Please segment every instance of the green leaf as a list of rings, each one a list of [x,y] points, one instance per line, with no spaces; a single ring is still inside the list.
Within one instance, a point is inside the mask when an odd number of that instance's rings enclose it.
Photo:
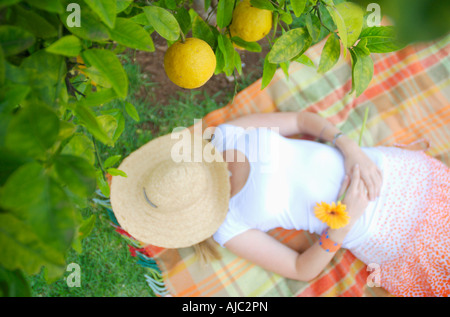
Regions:
[[[183,34],[188,34],[188,33],[192,26],[191,19],[189,12],[183,7],[182,7],[178,9],[174,16],[178,22],[178,23]]]
[[[366,46],[369,51],[373,53],[386,53],[395,51],[404,48],[405,44],[398,40],[397,33],[395,28],[391,26],[382,26],[378,27],[369,27],[363,30],[360,35],[361,39],[366,39],[367,41]]]
[[[0,2],[0,9],[6,7],[11,6],[23,0],[4,0]]]
[[[43,105],[32,104],[25,107],[18,112],[12,119],[9,125],[5,141],[5,145],[11,150],[24,155],[37,158],[41,158],[45,156],[45,151],[52,147],[58,136],[59,128],[60,125],[58,117],[52,109]]]
[[[145,26],[150,25],[150,23],[148,19],[147,20],[147,15],[144,13],[140,13],[128,19],[138,24]]]
[[[353,49],[349,49],[350,55],[351,55],[352,69],[352,88],[349,94],[352,94],[356,89],[355,74],[354,69],[355,71],[355,67],[357,60],[358,59],[356,54]]]
[[[115,130],[113,137],[113,141],[116,142],[119,138],[125,129],[125,120],[124,115],[120,112],[116,115],[114,116],[117,122],[117,127]]]
[[[61,152],[61,154],[75,156],[83,158],[93,166],[96,160],[95,156],[95,152],[94,145],[91,139],[82,133],[76,133],[64,147]]]
[[[103,168],[108,168],[115,165],[122,157],[121,155],[114,155],[105,160],[105,162],[103,164]]]
[[[329,31],[335,31],[337,30],[337,26],[336,26],[330,13],[326,6],[320,5],[317,13],[320,14],[320,18],[323,25],[322,28],[322,34],[326,33],[325,34],[325,36],[329,34]]]
[[[269,0],[251,0],[250,2],[251,6],[261,9],[273,11],[276,9],[274,7]]]
[[[83,239],[87,237],[92,231],[95,225],[95,222],[97,218],[95,214],[92,214],[91,216],[86,219],[83,220],[80,226],[79,231],[80,239]]]
[[[193,21],[192,28],[192,34],[194,38],[196,38],[201,39],[208,43],[212,48],[214,48],[216,44],[216,38],[208,24],[202,19],[198,16],[196,16]]]
[[[126,111],[128,114],[134,121],[139,122],[140,120],[139,114],[134,106],[134,105],[129,102],[125,102],[125,107]]]
[[[30,275],[39,273],[42,266],[46,266],[51,275],[63,274],[65,268],[64,253],[55,251],[44,242],[40,240],[38,236],[33,232],[32,228],[17,217],[9,213],[0,213],[0,261],[5,268],[11,270],[21,269]]]
[[[93,92],[87,91],[86,94],[86,98],[79,101],[84,104],[92,106],[92,105],[100,100],[100,104],[102,104],[104,99],[108,99],[110,97],[114,94],[117,98],[118,96],[111,84],[110,81],[106,75],[98,70],[95,66],[90,66],[87,68],[82,69],[83,74],[85,75],[87,79],[90,79],[90,85],[94,82],[97,87],[100,86],[101,90],[97,92]],[[92,96],[95,94],[100,94],[96,96]]]
[[[143,9],[150,23],[153,27],[157,33],[167,40],[173,42],[179,38],[180,34],[180,27],[177,20],[171,13],[161,7],[151,6],[149,7],[144,7]]]
[[[27,10],[20,6],[14,6],[12,12],[10,19],[13,24],[24,29],[28,31],[38,38],[42,38],[46,39],[54,37],[58,35],[57,29],[50,23],[47,20],[31,10]]]
[[[109,31],[107,27],[100,21],[95,13],[91,11],[89,7],[83,4],[81,6],[81,27],[69,27],[67,24],[67,20],[71,12],[64,11],[60,16],[60,19],[63,23],[68,31],[77,36],[83,39],[93,41],[100,42],[105,41],[109,39]]]
[[[277,65],[269,62],[269,59],[267,55],[266,56],[264,61],[263,70],[263,74],[262,79],[261,90],[265,88],[271,81],[272,79],[275,74],[277,67]]]
[[[6,182],[1,193],[1,206],[16,216],[27,225],[36,236],[50,248],[59,254],[64,253],[71,244],[73,238],[75,233],[75,210],[62,188],[50,177],[39,163],[35,162],[31,162],[22,166],[13,173]]]
[[[75,132],[77,128],[78,127],[74,124],[73,123],[61,120],[60,121],[60,125],[57,141],[61,141],[66,139],[72,136]]]
[[[232,17],[235,1],[233,0],[219,0],[217,8],[217,12],[216,17],[217,25],[219,28],[223,28],[227,27],[230,23],[232,19]]]
[[[225,63],[224,56],[219,46],[217,46],[216,49],[215,53],[216,59],[216,66],[214,74],[216,75],[222,73]]]
[[[26,31],[21,28],[14,26],[6,25],[2,25],[0,28],[0,44],[6,57],[17,54],[27,49],[34,44],[35,40],[34,36],[30,32]]]
[[[35,7],[43,10],[55,13],[61,14],[64,10],[65,9],[62,4],[60,0],[26,0],[26,2]]]
[[[116,14],[121,12],[127,9],[133,2],[133,0],[116,0]]]
[[[255,52],[261,52],[262,49],[260,45],[256,42],[248,42],[244,40],[237,36],[233,36],[231,39],[237,46],[248,51]]]
[[[287,61],[289,61],[296,56],[301,54],[309,48],[312,42],[312,40],[305,28],[296,28],[289,31],[284,34],[277,40],[268,54],[269,62],[273,64],[281,63]]]
[[[117,18],[114,29],[110,30],[110,38],[118,43],[126,46],[132,48],[144,51],[153,52],[155,49],[152,39],[148,33],[140,26],[134,22],[128,19],[124,18]]]
[[[315,42],[316,42],[319,38],[321,31],[321,24],[319,18],[314,14],[306,14],[305,17],[306,26],[311,37],[314,43]]]
[[[63,56],[54,55],[43,50],[39,50],[23,60],[21,67],[27,73],[27,82],[32,88],[32,94],[42,100],[45,104],[53,106],[55,109],[59,107],[61,102],[65,100],[64,94],[67,90],[64,80],[64,77],[66,73],[66,64]]]
[[[68,188],[71,192],[80,197],[90,197],[96,189],[96,176],[94,167],[86,160],[79,156],[62,154],[56,157],[54,166],[59,178]]]
[[[345,47],[348,47],[348,32],[344,19],[337,9],[336,8],[336,7],[327,6],[327,9],[337,27],[339,34],[340,39]],[[344,57],[345,57],[345,53],[344,52]]]
[[[290,63],[289,61],[285,62],[280,63],[280,67],[283,71],[286,77],[286,79],[289,79],[289,71],[288,71]]]
[[[101,115],[103,116],[98,116],[97,119],[98,122],[102,128],[106,133],[110,139],[113,139],[116,130],[118,126],[117,120],[116,120],[114,116],[110,115]]]
[[[112,109],[108,110],[102,111],[102,114],[106,114],[110,115],[114,117],[117,123],[113,123],[116,127],[112,138],[114,142],[116,142],[124,130],[125,128],[125,119],[122,110],[118,109]]]
[[[292,15],[290,12],[288,13],[284,11],[280,11],[282,12],[278,12],[280,13],[280,17],[281,21],[282,21],[289,25],[292,24],[293,20]]]
[[[360,96],[366,89],[369,85],[371,80],[372,80],[374,68],[374,64],[372,59],[370,55],[366,55],[366,53],[359,48],[355,47],[353,51],[357,59],[353,71],[353,83],[355,86],[356,96]]]
[[[211,0],[204,0],[204,8],[205,12],[207,12],[209,7],[211,6]]]
[[[303,64],[307,66],[312,67],[314,68],[315,66],[314,62],[307,56],[303,54],[302,55],[296,58],[295,61]]]
[[[31,290],[26,279],[21,270],[9,271],[0,266],[0,297],[31,297]]]
[[[5,65],[5,58],[2,47],[0,45],[0,86],[3,86],[5,82],[5,76],[6,72]],[[2,100],[1,98],[2,102],[0,102],[0,114],[2,110],[2,108],[3,98]],[[0,97],[2,93],[2,91],[1,90],[0,93]]]
[[[78,37],[72,35],[68,35],[61,38],[48,47],[46,49],[47,52],[51,53],[70,57],[74,57],[78,56],[82,48],[81,42]]]
[[[296,17],[300,17],[300,16],[304,11],[307,1],[308,0],[291,0],[291,5],[294,11],[294,13]]]
[[[108,136],[99,123],[94,113],[89,108],[82,104],[78,103],[75,109],[76,116],[81,120],[83,125],[85,125],[89,132],[97,139],[106,145],[113,146],[114,144],[113,140]]]
[[[364,54],[364,55],[368,55],[370,54],[370,50],[367,47],[367,38],[362,38],[358,43],[356,46],[357,48],[361,49]]]
[[[107,50],[97,49],[91,49],[83,52],[82,55],[83,60],[89,64],[95,67],[98,71],[104,75],[112,86],[119,97],[124,98],[128,95],[128,78],[126,73],[121,63],[117,57],[113,52]]]
[[[77,227],[77,232],[72,244],[72,248],[79,254],[82,254],[83,250],[83,247],[81,241],[89,235],[92,231],[95,225],[95,220],[96,222],[97,217],[94,213],[88,217],[89,218],[83,219],[81,215],[79,215],[79,220],[80,224],[78,228]]]
[[[218,38],[218,46],[223,54],[224,62],[224,66],[223,70],[227,76],[233,75],[232,74],[235,65],[233,64],[235,63],[234,56],[235,51],[231,41],[228,37],[222,34],[220,34]]]
[[[0,113],[4,111],[9,113],[16,106],[22,102],[27,96],[30,92],[30,87],[28,86],[17,84],[6,84],[0,91]],[[1,58],[1,47],[0,49],[0,56]],[[0,58],[0,65],[2,61]]]
[[[346,42],[340,38],[345,44],[344,47],[349,47],[353,46],[358,39],[360,35],[363,26],[364,20],[364,13],[361,7],[354,3],[346,1],[338,4],[335,8],[344,21],[346,30],[347,30]],[[338,24],[339,35],[341,36],[341,32]]]
[[[13,152],[3,146],[4,147],[0,147],[0,151],[3,155],[0,155],[0,186],[3,186],[5,182],[6,182],[10,175],[23,165],[34,160],[24,156]],[[2,117],[0,114],[0,120]],[[1,192],[0,195],[1,197]],[[1,206],[1,201],[0,204]]]
[[[338,61],[340,56],[340,44],[339,40],[334,33],[330,35],[322,51],[318,71],[320,73],[324,73],[331,69]]]
[[[106,0],[84,0],[84,1],[100,18],[108,27],[112,29],[115,25],[116,15],[116,8],[117,4],[116,1]]]
[[[117,96],[117,95],[113,88],[109,88],[107,89],[99,89],[95,92],[93,92],[87,95],[86,98],[80,100],[79,102],[80,102],[89,107],[100,106],[118,97]],[[98,83],[95,79],[93,79],[93,80]],[[91,72],[88,74],[92,74]]]
[[[110,189],[108,184],[106,181],[102,171],[101,170],[97,170],[96,174],[97,178],[97,184],[100,190],[105,197],[109,197],[110,195]]]
[[[118,176],[127,177],[127,174],[124,172],[115,168],[109,168],[108,170],[107,168],[107,172],[112,176]]]

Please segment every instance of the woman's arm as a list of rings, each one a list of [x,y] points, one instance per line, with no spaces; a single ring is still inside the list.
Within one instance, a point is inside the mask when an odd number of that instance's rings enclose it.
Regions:
[[[307,134],[314,137],[319,138],[324,141],[332,142],[336,134],[341,131],[331,123],[319,115],[311,112],[302,111],[300,112],[285,112],[259,113],[243,116],[228,122],[227,123],[245,128],[254,127],[258,127],[277,128],[279,133],[284,136],[290,136],[298,134]],[[336,140],[335,144],[345,156],[355,151],[355,149],[359,148],[357,143],[346,136],[344,134]]]
[[[237,255],[250,261],[268,270],[279,274],[285,277],[303,281],[310,281],[319,275],[334,256],[336,252],[327,252],[316,242],[303,253],[299,253],[283,244],[265,233],[258,230],[249,230],[234,237],[225,243],[225,247]],[[340,229],[328,230],[329,238],[335,242],[342,243],[348,233],[364,211],[368,203],[367,194],[365,193],[364,186],[360,178],[360,172],[358,167],[355,167],[351,184],[348,178],[343,183],[339,193],[343,193],[348,187],[347,194],[343,202],[347,205],[350,221],[348,225]]]
[[[334,256],[336,252],[325,252],[317,241],[303,253],[299,253],[285,245],[269,235],[261,231],[252,229],[245,232],[231,239],[225,243],[225,247],[235,254],[250,261],[255,264],[267,270],[281,275],[288,278],[303,281],[310,281],[319,275]],[[329,233],[331,239],[336,242],[341,243],[350,228],[335,229]]]

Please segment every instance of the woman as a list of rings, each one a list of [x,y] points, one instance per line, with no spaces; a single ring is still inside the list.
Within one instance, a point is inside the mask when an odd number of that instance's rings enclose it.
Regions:
[[[315,114],[307,112],[282,112],[266,114],[255,114],[239,118],[217,127],[211,142],[216,152],[221,153],[230,174],[224,177],[221,169],[204,175],[203,169],[193,164],[169,169],[168,162],[156,165],[135,190],[133,183],[142,173],[133,173],[131,166],[155,152],[155,148],[142,153],[139,158],[125,160],[120,167],[133,177],[127,181],[113,179],[111,197],[112,206],[122,226],[138,239],[164,247],[178,247],[206,244],[200,242],[211,236],[222,246],[266,269],[296,280],[310,281],[319,275],[341,246],[349,249],[362,261],[379,265],[381,285],[394,295],[413,296],[445,296],[449,294],[450,259],[449,168],[424,153],[386,147],[362,148],[327,121]],[[314,215],[314,207],[322,202],[336,202],[345,191],[343,202],[351,219],[347,225],[338,229],[330,229]],[[276,227],[309,231],[320,235],[319,241],[304,250],[293,250],[265,233]],[[133,212],[146,209],[142,217],[130,224],[130,210],[122,203],[145,200],[133,194],[141,188],[148,206],[137,206]],[[311,141],[288,139],[288,135],[307,134],[332,143],[330,146]],[[158,205],[167,205],[177,202],[164,210],[184,210],[177,214],[158,210]],[[158,223],[151,228],[145,217],[158,218]],[[188,185],[180,185],[182,179],[189,179]],[[192,210],[203,210],[197,216]],[[225,196],[221,190],[225,189],[230,192]],[[189,194],[183,194],[186,188],[190,188]],[[168,179],[177,181],[168,185]],[[209,192],[206,198],[199,194]],[[215,207],[207,202],[214,201],[215,196]],[[195,217],[197,224],[190,222]]]

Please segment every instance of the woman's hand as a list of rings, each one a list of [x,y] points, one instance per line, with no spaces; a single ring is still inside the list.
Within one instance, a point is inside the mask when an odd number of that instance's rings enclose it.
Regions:
[[[382,174],[377,166],[361,149],[355,142],[345,144],[340,144],[341,149],[344,155],[344,162],[346,174],[352,177],[352,171],[354,167],[358,164],[360,167],[360,176],[366,187],[368,192],[368,196],[370,200],[375,200],[379,195],[381,190],[382,182]]]
[[[352,175],[350,178],[347,174],[342,184],[338,197],[341,197],[346,190],[346,194],[342,202],[342,203],[346,205],[348,214],[350,217],[350,222],[354,224],[363,214],[369,202],[367,191],[363,181],[361,177],[360,168],[357,163],[352,170]]]

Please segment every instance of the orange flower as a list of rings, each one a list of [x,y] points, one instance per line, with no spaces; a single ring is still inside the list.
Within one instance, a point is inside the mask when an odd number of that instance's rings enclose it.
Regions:
[[[319,204],[318,202],[315,208],[314,207],[315,212],[315,216],[320,220],[328,225],[332,229],[337,229],[343,227],[348,224],[350,218],[346,210],[346,205],[341,203],[341,201],[338,201],[337,206],[333,201],[331,205],[327,203],[323,202]]]

